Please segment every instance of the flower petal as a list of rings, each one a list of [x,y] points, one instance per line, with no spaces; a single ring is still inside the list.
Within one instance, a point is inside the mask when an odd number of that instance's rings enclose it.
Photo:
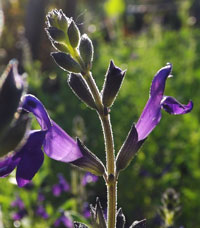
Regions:
[[[71,162],[80,158],[83,156],[75,140],[71,138],[68,134],[53,121],[52,122],[52,126],[47,132],[44,143],[43,148],[44,148],[44,152],[51,158],[59,161],[66,162]]]
[[[22,154],[21,155],[21,159],[17,167],[16,177],[17,181],[19,187],[22,187],[31,181],[34,176],[41,166],[42,164],[44,159],[44,155],[41,149],[44,139],[46,132],[44,131],[33,131],[30,135],[26,143],[18,153]]]
[[[14,154],[11,156],[7,157],[3,160],[0,161],[0,177],[5,177],[11,173],[15,168],[18,164],[21,158],[15,154]]]
[[[165,87],[165,82],[171,71],[172,66],[169,64],[158,71],[153,80],[152,83],[150,91],[150,97],[135,127],[136,127],[138,134],[138,141],[145,139],[160,121],[161,117],[161,106],[160,104],[163,97],[163,95]]]
[[[182,104],[179,102],[174,98],[169,96],[165,96],[162,101],[161,103],[161,107],[167,112],[170,114],[177,115],[183,114],[187,113],[191,111],[193,107],[193,102],[191,101],[186,105]]]
[[[32,112],[34,114],[42,129],[42,130],[46,130],[50,128],[51,126],[51,121],[45,108],[41,102],[34,96],[29,94],[28,94],[23,97],[22,108],[29,112]]]
[[[159,70],[154,77],[154,79],[153,79],[150,91],[150,95],[151,97],[155,96],[160,98],[162,99],[164,92],[166,80],[170,74],[172,69],[172,65],[171,64],[167,64],[167,65]]]

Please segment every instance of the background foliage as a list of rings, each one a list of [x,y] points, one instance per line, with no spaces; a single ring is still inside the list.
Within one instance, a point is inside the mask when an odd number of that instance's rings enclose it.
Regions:
[[[0,43],[0,55],[1,69],[5,67],[9,59],[16,58],[20,60],[20,72],[26,71],[28,75],[29,87],[29,92],[35,94],[46,106],[52,119],[56,121],[71,135],[73,135],[73,120],[75,116],[82,116],[85,122],[86,132],[86,145],[105,162],[103,138],[97,116],[76,98],[67,85],[67,73],[60,70],[48,55],[52,50],[44,31],[44,16],[52,7],[61,8],[69,16],[73,15],[81,30],[89,35],[95,46],[95,54],[93,68],[93,74],[99,87],[101,88],[110,59],[113,59],[116,65],[127,71],[123,85],[116,101],[112,109],[111,115],[117,152],[122,144],[133,122],[136,122],[148,98],[151,81],[156,71],[170,61],[173,65],[173,78],[168,79],[165,94],[173,96],[183,103],[187,103],[190,98],[194,103],[194,109],[190,114],[181,116],[171,116],[163,112],[163,117],[160,123],[150,136],[134,160],[126,171],[122,172],[119,178],[118,195],[118,207],[122,207],[127,219],[127,224],[131,224],[133,220],[148,219],[148,227],[159,227],[159,219],[157,211],[162,193],[169,187],[175,188],[180,195],[182,209],[180,215],[177,219],[177,226],[199,228],[200,219],[197,215],[200,208],[200,154],[200,113],[199,109],[200,87],[200,20],[199,15],[200,5],[198,0],[170,1],[137,0],[97,1],[88,0],[64,1],[50,1],[5,0],[3,6],[5,24]],[[13,182],[14,173],[10,178],[1,179],[0,190],[0,202],[4,227],[50,227],[59,215],[59,208],[69,211],[74,219],[78,219],[86,222],[81,209],[77,205],[80,200],[76,191],[82,191],[78,180],[76,186],[79,190],[62,195],[58,200],[52,195],[51,188],[57,181],[57,173],[62,173],[69,182],[74,182],[71,166],[50,160],[47,156],[44,165],[34,179],[31,189],[19,189]],[[11,203],[19,194],[26,206],[28,213],[25,220],[20,223],[13,225]],[[90,204],[95,202],[95,197],[99,196],[105,210],[106,210],[106,194],[103,180],[99,179],[97,183],[86,187],[89,192],[87,200]],[[34,210],[37,199],[37,194],[40,190],[46,195],[45,207],[50,216],[49,220],[43,220],[35,215]],[[40,23],[36,27],[34,21],[39,15],[35,14],[37,7],[40,7]],[[35,121],[33,125],[37,128]]]

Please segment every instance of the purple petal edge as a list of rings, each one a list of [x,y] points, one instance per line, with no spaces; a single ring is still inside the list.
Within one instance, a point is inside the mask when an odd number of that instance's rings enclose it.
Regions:
[[[5,177],[9,175],[16,167],[20,161],[21,158],[20,157],[16,155],[16,153],[12,155],[7,157],[4,159],[0,161],[0,177]]]
[[[182,104],[174,98],[169,96],[165,96],[167,97],[164,97],[161,103],[161,107],[167,112],[170,114],[174,115],[178,115],[185,114],[189,112],[193,109],[193,102],[191,101],[186,105]]]
[[[46,130],[50,128],[51,126],[51,121],[45,108],[42,103],[41,103],[39,99],[38,99],[34,96],[30,94],[28,94],[23,97],[22,108],[29,112],[32,112],[34,114],[42,129],[42,130]]]

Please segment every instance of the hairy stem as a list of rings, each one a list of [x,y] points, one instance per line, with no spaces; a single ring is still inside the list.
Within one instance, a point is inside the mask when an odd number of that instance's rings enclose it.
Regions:
[[[116,185],[117,183],[115,179],[115,163],[114,146],[112,129],[110,121],[110,114],[106,115],[100,116],[101,122],[104,134],[105,145],[106,151],[106,159],[107,165],[106,163],[107,169],[107,189],[108,209],[108,218],[107,227],[110,228],[115,228],[116,219],[116,215],[117,195],[117,190]]]
[[[83,75],[88,84],[89,87],[93,96],[97,107],[97,111],[101,122],[101,124],[103,131],[105,144],[106,156],[107,177],[106,182],[107,186],[108,208],[108,212],[107,227],[110,228],[115,228],[116,221],[117,189],[116,185],[117,185],[116,179],[115,176],[115,162],[114,145],[112,128],[110,120],[110,116],[108,112],[104,110],[104,107],[101,100],[101,96],[93,78],[90,72],[89,72],[84,75]]]

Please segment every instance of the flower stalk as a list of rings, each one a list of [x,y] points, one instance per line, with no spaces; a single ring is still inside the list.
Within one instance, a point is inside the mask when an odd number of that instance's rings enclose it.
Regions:
[[[89,87],[93,96],[97,107],[97,111],[100,119],[103,132],[104,136],[105,145],[106,159],[107,177],[106,178],[108,205],[108,212],[107,227],[110,228],[115,228],[116,221],[117,189],[116,185],[117,185],[116,179],[115,176],[115,161],[114,146],[114,142],[113,137],[112,128],[110,120],[110,115],[109,113],[104,111],[104,108],[101,100],[101,96],[94,80],[91,73],[89,71],[87,74],[83,75],[88,84]]]

